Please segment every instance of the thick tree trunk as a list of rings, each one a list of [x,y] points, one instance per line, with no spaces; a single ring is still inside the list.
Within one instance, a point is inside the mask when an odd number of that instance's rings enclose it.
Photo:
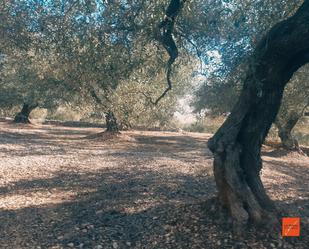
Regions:
[[[306,0],[294,16],[274,26],[257,47],[253,56],[254,60],[248,72],[240,98],[225,122],[210,140],[207,145],[214,154],[214,172],[219,199],[223,205],[229,209],[234,221],[235,228],[239,228],[249,221],[257,222],[270,221],[277,221],[277,213],[274,205],[266,193],[260,177],[260,172],[262,168],[261,151],[262,144],[277,114],[283,94],[284,87],[298,68],[309,62],[309,0]]]
[[[24,103],[21,111],[15,116],[14,121],[16,123],[23,123],[28,124],[26,123],[31,123],[29,117],[30,113],[36,108],[37,108],[38,104],[30,105],[26,103]]]
[[[299,150],[299,146],[298,141],[294,138],[293,137],[291,133],[301,116],[297,113],[296,112],[292,112],[288,114],[288,116],[283,120],[276,120],[275,123],[278,129],[278,135],[281,141],[281,145],[286,149],[291,150]]]
[[[117,133],[119,133],[119,128],[116,117],[115,117],[114,113],[110,110],[105,114],[106,124],[106,132]]]

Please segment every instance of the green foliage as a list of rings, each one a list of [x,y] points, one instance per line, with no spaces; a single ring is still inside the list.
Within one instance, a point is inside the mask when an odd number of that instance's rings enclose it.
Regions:
[[[306,110],[309,105],[309,65],[305,65],[304,67],[300,68],[287,85],[284,94],[282,102],[279,113],[277,117],[278,122],[285,122],[286,118],[288,117],[290,113],[295,112],[300,118]]]
[[[38,103],[40,107],[49,109],[49,113],[59,113],[59,107],[81,115],[71,115],[57,114],[59,118],[78,119],[91,118],[102,119],[106,111],[113,110],[123,126],[168,126],[172,119],[174,112],[179,108],[178,101],[185,93],[192,92],[193,86],[202,78],[204,83],[195,94],[194,108],[197,113],[205,110],[213,115],[220,115],[229,112],[239,93],[247,66],[250,52],[262,35],[276,22],[291,15],[303,1],[292,0],[276,1],[272,0],[262,1],[236,0],[226,1],[208,0],[187,2],[177,21],[174,35],[179,51],[180,56],[173,67],[173,89],[156,107],[151,104],[166,88],[166,63],[168,56],[165,50],[154,38],[154,30],[163,17],[168,1],[164,0],[156,1],[61,1],[57,0],[47,1],[37,1],[30,5],[25,1],[15,1],[3,0],[0,10],[0,34],[2,38],[0,46],[0,109],[4,112],[19,109],[23,103]]]

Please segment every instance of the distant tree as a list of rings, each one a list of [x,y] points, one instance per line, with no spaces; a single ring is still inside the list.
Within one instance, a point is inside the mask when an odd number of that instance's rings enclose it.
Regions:
[[[16,123],[30,123],[29,116],[32,111],[39,106],[37,105],[39,104],[30,105],[26,103],[24,103],[22,108],[20,112],[15,116],[14,121]]]
[[[308,95],[309,88],[308,77],[309,70],[307,66],[305,66],[299,70],[290,81],[284,91],[284,96],[281,102],[281,106],[276,119],[274,122],[278,129],[278,135],[281,140],[281,145],[287,149],[297,149],[299,148],[297,140],[293,137],[291,132],[299,120],[303,115],[308,105],[309,96]],[[192,104],[196,113],[207,110],[208,115],[218,116],[230,113],[238,98],[242,87],[242,71],[236,70],[226,77],[227,78],[221,79],[220,77],[208,78],[206,82],[199,87],[195,94],[195,98]]]
[[[0,87],[2,98],[1,97],[0,108],[11,108],[15,106],[22,106],[21,110],[15,117],[15,122],[24,123],[29,123],[29,116],[33,109],[37,107],[52,109],[67,101],[70,101],[74,93],[75,93],[71,86],[56,78],[56,73],[50,69],[51,65],[43,59],[39,53],[33,53],[30,49],[29,51],[21,53],[16,52],[11,55],[7,54],[3,67],[0,73]]]
[[[99,19],[93,19],[85,12],[85,8],[81,5],[74,10],[86,18],[80,18],[78,27],[73,18],[67,27],[61,40],[58,39],[57,51],[61,51],[59,56],[64,73],[69,81],[79,88],[84,100],[91,104],[89,97],[93,100],[96,111],[102,113],[105,118],[108,131],[115,129],[108,124],[116,124],[116,120],[120,122],[116,127],[135,125],[144,119],[156,116],[153,109],[159,110],[161,109],[153,107],[153,103],[162,93],[166,83],[162,78],[165,74],[165,61],[166,54],[163,48],[157,46],[157,42],[153,40],[153,30],[148,27],[155,26],[155,16],[159,13],[157,5],[150,2],[132,2],[127,3],[115,2],[104,5]],[[175,90],[170,99],[174,98],[182,92],[179,87],[185,80],[175,84]],[[176,65],[175,75],[169,73],[169,77],[176,75],[179,68],[183,68],[186,58]],[[170,110],[175,107],[176,101],[170,102],[170,109],[165,101],[165,108]],[[145,111],[144,115],[138,114],[141,109]],[[133,82],[138,83],[138,87],[133,87]],[[71,13],[75,12],[71,8]]]
[[[244,76],[243,76],[246,69],[242,64],[238,68],[234,68],[229,74],[223,77],[214,75],[210,76],[203,82],[198,87],[193,93],[194,97],[191,104],[193,108],[195,113],[206,111],[208,115],[216,116],[225,115],[231,112],[232,108],[235,104],[240,93],[243,85]]]
[[[299,120],[304,114],[309,104],[309,82],[308,78],[309,74],[309,66],[307,65],[296,72],[291,81],[286,87],[280,109],[276,119],[275,123],[278,129],[278,135],[280,138],[283,146],[288,149],[299,149],[298,141],[292,135],[292,131],[295,126]]]

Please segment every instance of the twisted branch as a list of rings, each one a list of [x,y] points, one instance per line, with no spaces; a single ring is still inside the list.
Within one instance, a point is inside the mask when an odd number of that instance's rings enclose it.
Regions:
[[[171,0],[171,1],[165,13],[164,19],[160,23],[157,28],[156,33],[156,38],[163,46],[167,52],[169,56],[169,60],[167,61],[166,68],[166,75],[168,87],[166,89],[156,101],[150,100],[152,104],[157,105],[162,98],[172,89],[171,72],[172,74],[172,66],[178,56],[178,49],[176,44],[173,38],[173,33],[176,19],[182,8],[186,0]]]

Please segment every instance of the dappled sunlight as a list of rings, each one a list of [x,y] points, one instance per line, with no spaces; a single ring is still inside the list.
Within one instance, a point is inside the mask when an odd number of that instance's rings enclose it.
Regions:
[[[10,193],[3,196],[0,193],[0,209],[5,210],[16,210],[25,208],[30,207],[37,207],[49,205],[75,201],[76,198],[79,194],[95,192],[97,189],[87,189],[79,190],[81,189],[63,190],[59,189],[55,190],[54,188],[50,190],[43,190],[31,191],[24,193],[20,194],[16,193]]]
[[[279,157],[275,157],[263,156],[264,165],[262,171],[262,178],[263,182],[269,193],[271,198],[276,201],[287,201],[304,200],[309,199],[308,193],[309,183],[309,162],[306,156],[301,155],[297,154],[294,158],[290,155]]]
[[[309,244],[309,218],[309,135],[308,131],[309,113],[308,90],[309,64],[309,0],[270,0],[266,1],[222,0],[107,1],[97,0],[70,1],[56,0],[1,0],[0,11],[0,248],[7,249],[188,249],[265,248],[300,249]],[[281,217],[296,217],[290,223]]]
[[[144,197],[146,198],[136,200],[134,201],[134,205],[128,206],[123,207],[122,209],[124,213],[129,214],[134,214],[146,211],[150,209],[152,209],[161,204],[162,204],[162,201],[154,200],[155,199]]]
[[[191,241],[192,236],[206,245],[209,234],[223,234],[228,231],[216,228],[212,216],[217,216],[215,202],[212,198],[217,194],[212,169],[213,157],[205,145],[210,135],[182,132],[127,131],[125,135],[134,138],[130,140],[117,139],[108,143],[99,139],[75,139],[74,135],[88,132],[92,134],[98,133],[97,129],[67,128],[49,126],[48,128],[33,128],[33,134],[39,135],[36,130],[44,129],[48,131],[44,138],[36,137],[24,140],[22,127],[15,138],[8,138],[0,148],[0,218],[6,229],[6,239],[12,243],[11,234],[24,234],[21,238],[29,238],[43,245],[47,236],[51,236],[51,245],[66,244],[73,238],[79,238],[83,241],[90,236],[100,236],[106,239],[112,238],[117,234],[130,241],[135,240],[137,244],[144,240],[165,241],[181,238],[185,241]],[[302,183],[306,180],[308,167],[303,157],[294,157],[291,163],[291,155],[281,158],[269,154],[264,156],[263,181],[269,194],[276,204],[297,215],[304,215],[306,211],[301,204],[295,209],[295,200],[300,203],[305,203],[307,186]],[[39,238],[34,237],[35,232],[27,227],[41,224],[44,228]],[[149,231],[148,237],[131,239],[143,233]],[[6,136],[8,126],[0,135]],[[59,132],[61,137],[54,139]]]

